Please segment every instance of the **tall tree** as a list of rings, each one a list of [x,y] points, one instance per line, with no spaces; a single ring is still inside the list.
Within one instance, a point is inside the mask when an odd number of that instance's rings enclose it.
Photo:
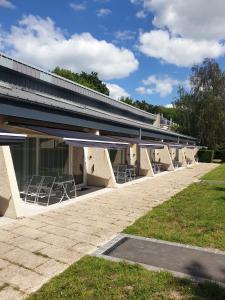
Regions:
[[[75,73],[69,70],[58,67],[56,67],[53,71],[53,73],[63,77],[80,84],[87,87],[95,90],[106,95],[109,95],[110,92],[105,83],[104,83],[98,78],[98,74],[96,72],[92,72],[89,74],[85,72],[77,73]]]
[[[179,98],[173,103],[177,109],[177,121],[180,126],[179,129],[182,133],[194,135],[198,138],[201,144],[213,148],[224,146],[225,140],[224,131],[225,133],[225,74],[214,60],[209,59],[205,59],[202,64],[193,66],[190,78],[191,86],[191,91],[187,92],[181,87],[178,92]]]

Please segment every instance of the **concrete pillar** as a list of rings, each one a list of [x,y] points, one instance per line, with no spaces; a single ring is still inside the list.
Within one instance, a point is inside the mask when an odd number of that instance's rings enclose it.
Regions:
[[[179,162],[181,165],[181,167],[186,167],[187,165],[186,159],[185,158],[184,149],[182,148],[183,149],[179,149]]]
[[[103,187],[115,187],[117,186],[109,155],[108,151],[107,149],[99,148],[88,148],[85,152],[86,157],[87,179],[87,185]]]
[[[9,146],[2,146],[0,149],[0,215],[5,216],[11,218],[17,218],[23,216],[22,205],[21,207],[22,202],[19,192],[13,163],[11,153]]]
[[[154,176],[154,174],[151,163],[148,152],[149,151],[145,148],[140,148],[140,170],[139,172],[141,176],[145,176],[150,177]]]
[[[156,161],[161,163],[165,165],[166,169],[166,170],[170,171],[174,171],[174,168],[171,157],[168,147],[169,146],[164,146],[164,148],[162,149],[156,149],[155,152],[155,159]]]
[[[139,161],[138,152],[139,151],[138,148],[139,146],[136,144],[132,144],[131,146],[130,144],[129,155],[130,156],[129,163],[131,165],[138,166],[139,162],[138,159]]]

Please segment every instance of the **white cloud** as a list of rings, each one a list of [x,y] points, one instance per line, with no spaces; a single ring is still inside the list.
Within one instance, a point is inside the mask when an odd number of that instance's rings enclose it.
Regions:
[[[178,0],[142,0],[144,9],[150,11],[154,14],[153,25],[162,29],[168,28],[173,35],[180,35],[186,38],[201,40],[220,40],[225,39],[225,0],[219,0],[208,1],[204,0],[190,0],[186,1]]]
[[[129,30],[118,30],[120,31],[116,31],[114,34],[114,35],[117,41],[118,40],[122,40],[120,41],[129,40],[133,40],[135,38],[135,34],[137,34],[133,31]]]
[[[141,10],[136,13],[136,17],[142,19],[146,18],[147,16],[146,12],[143,10]]]
[[[139,39],[140,41],[139,50],[146,55],[152,57],[160,59],[166,62],[180,66],[184,66],[188,67],[196,63],[200,63],[203,59],[207,57],[212,58],[217,58],[225,53],[225,45],[215,41],[197,41],[180,37],[175,37],[170,35],[168,31],[164,30],[153,30],[149,32],[141,33]]]
[[[70,3],[70,7],[75,11],[81,11],[86,10],[87,6],[87,2],[85,1],[86,2],[76,3]]]
[[[108,15],[112,13],[112,11],[110,9],[106,8],[102,8],[98,10],[97,11],[97,16],[99,17],[103,17]]]
[[[140,33],[140,43],[139,48],[141,52],[147,55],[175,65],[188,67],[196,63],[201,63],[203,59],[207,57],[217,59],[225,54],[225,47],[224,43],[225,37],[225,0],[219,0],[208,1],[204,0],[190,0],[186,1],[182,0],[129,0],[132,3],[141,5],[141,10],[146,17],[148,13],[153,14],[153,18],[152,23],[155,28],[148,32]]]
[[[0,7],[8,8],[13,9],[16,7],[9,1],[7,0],[0,0]]]
[[[121,98],[122,97],[129,97],[130,95],[125,89],[120,86],[116,84],[106,83],[108,88],[110,91],[110,97],[112,97],[112,98],[117,100]]]
[[[137,88],[136,91],[141,94],[149,94],[147,95],[158,93],[162,98],[167,96],[172,93],[174,87],[178,85],[180,83],[178,80],[171,78],[168,76],[159,77],[155,75],[151,75],[146,79],[142,81],[143,84],[144,85]]]
[[[59,66],[70,69],[76,72],[84,71],[89,72],[93,71],[98,72],[101,78],[106,80],[125,77],[138,68],[138,62],[131,51],[127,49],[117,47],[111,43],[94,38],[90,33],[75,34],[70,36],[65,36],[64,32],[59,28],[55,26],[54,22],[50,18],[44,19],[40,17],[30,15],[24,17],[17,26],[12,26],[10,32],[6,33],[4,38],[0,47],[4,47],[6,52],[9,54],[41,67],[51,69],[58,65]]]

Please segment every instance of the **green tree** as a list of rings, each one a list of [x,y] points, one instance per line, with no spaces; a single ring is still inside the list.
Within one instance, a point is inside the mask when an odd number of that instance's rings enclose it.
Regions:
[[[89,74],[85,72],[77,73],[75,73],[69,70],[58,67],[57,67],[53,70],[53,74],[54,73],[65,78],[66,78],[79,84],[87,87],[97,91],[106,95],[109,95],[110,92],[105,83],[104,83],[98,78],[98,74],[96,72],[92,72]]]
[[[187,92],[183,88],[179,88],[178,93],[178,98],[174,103],[177,110],[177,121],[179,125],[179,131],[183,133],[196,136],[199,140],[201,144],[215,149],[219,147],[223,147],[225,142],[225,134],[224,136],[225,128],[225,74],[214,60],[209,59],[205,59],[202,64],[193,66],[190,78],[191,86],[191,91]]]
[[[161,114],[167,119],[171,119],[176,122],[176,108],[171,107],[171,108],[166,107],[158,105],[154,105],[149,103],[144,100],[140,101],[139,100],[135,100],[129,97],[122,97],[120,100],[126,103],[135,107],[143,110],[153,114]]]

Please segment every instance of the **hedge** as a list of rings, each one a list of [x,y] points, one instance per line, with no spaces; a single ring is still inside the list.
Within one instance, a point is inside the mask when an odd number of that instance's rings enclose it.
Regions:
[[[200,162],[205,162],[209,163],[213,161],[214,157],[214,150],[202,149],[198,151],[198,157]]]
[[[223,161],[221,162],[225,162],[225,150],[219,150],[215,151],[214,159],[217,159]]]

